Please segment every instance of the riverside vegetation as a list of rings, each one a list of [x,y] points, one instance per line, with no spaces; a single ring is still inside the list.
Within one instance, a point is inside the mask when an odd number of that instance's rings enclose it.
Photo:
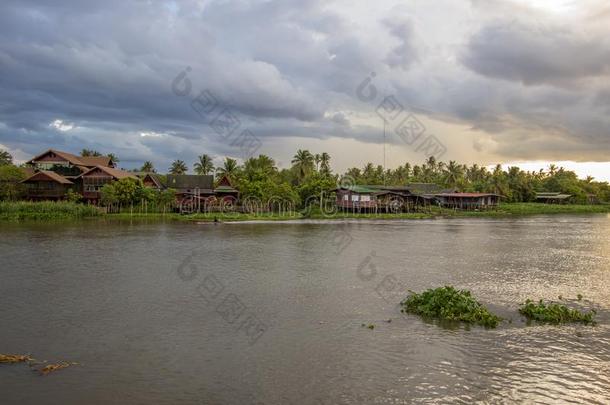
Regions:
[[[574,172],[551,164],[546,171],[524,171],[517,167],[502,168],[501,164],[490,170],[486,167],[475,164],[469,166],[452,161],[442,162],[430,157],[421,165],[406,163],[394,169],[386,169],[382,166],[368,163],[361,168],[350,168],[342,174],[333,172],[331,165],[331,156],[327,153],[314,154],[307,150],[298,150],[293,157],[290,167],[280,169],[271,157],[264,155],[249,158],[240,164],[234,159],[226,157],[221,165],[215,167],[212,158],[206,154],[202,154],[193,166],[193,171],[200,175],[216,175],[217,180],[226,175],[238,190],[242,199],[254,199],[258,201],[269,201],[273,199],[290,202],[293,207],[302,208],[321,196],[329,196],[338,184],[359,184],[397,186],[413,183],[434,183],[446,189],[455,189],[467,192],[480,192],[495,193],[504,196],[503,202],[510,203],[534,202],[537,192],[560,192],[572,195],[574,204],[584,204],[592,200],[600,202],[610,202],[610,185],[606,182],[595,181],[591,176],[580,180]],[[118,186],[112,184],[102,188],[102,198],[105,205],[118,205],[129,209],[138,204],[155,207],[152,211],[160,211],[166,207],[172,196],[171,191],[165,194],[144,190],[126,180]],[[26,173],[12,163],[12,157],[6,151],[0,151],[4,157],[0,159],[0,200],[17,201],[23,196],[22,185],[18,182],[24,179]],[[169,169],[170,174],[187,174],[188,166],[184,161],[175,160]],[[153,163],[149,161],[134,171],[156,173]],[[83,150],[80,155],[93,156],[101,155],[98,151]],[[71,201],[78,201],[78,195],[71,195]],[[113,161],[118,162],[117,156],[113,156]]]
[[[18,202],[0,201],[0,221],[47,220],[69,220],[95,218],[106,219],[123,219],[172,220],[205,222],[220,221],[224,222],[243,221],[270,221],[308,219],[315,220],[336,219],[362,219],[391,220],[446,218],[496,217],[500,218],[533,215],[560,214],[577,214],[610,213],[610,204],[590,205],[551,205],[539,203],[513,203],[501,204],[496,210],[478,211],[464,211],[441,208],[433,206],[424,212],[406,213],[360,213],[340,212],[324,213],[316,207],[308,207],[303,209],[284,212],[255,212],[251,213],[233,212],[219,212],[199,213],[184,215],[172,212],[165,205],[163,209],[151,209],[152,206],[139,204],[129,205],[129,209],[107,214],[96,207],[74,202]]]

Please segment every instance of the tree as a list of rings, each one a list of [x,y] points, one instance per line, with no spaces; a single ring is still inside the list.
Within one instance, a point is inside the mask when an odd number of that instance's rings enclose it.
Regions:
[[[313,172],[314,168],[314,163],[315,159],[313,155],[307,150],[303,150],[299,149],[294,156],[292,161],[293,167],[296,171],[298,179],[302,181],[306,176]]]
[[[69,189],[66,194],[65,197],[68,202],[77,203],[82,201],[83,199],[83,195],[71,189]]]
[[[82,157],[98,157],[103,155],[99,152],[95,150],[86,149],[82,149],[81,154]]]
[[[186,164],[184,161],[180,160],[175,160],[170,167],[169,172],[174,175],[181,175],[186,173],[188,169]]]
[[[0,166],[9,165],[11,165],[13,161],[13,157],[12,156],[8,151],[4,150],[0,150]]]
[[[159,205],[163,206],[163,213],[165,214],[167,206],[173,204],[175,201],[175,190],[170,188],[166,189],[158,192],[156,196],[156,201],[157,205]]]
[[[228,157],[226,157],[223,163],[222,167],[217,168],[217,173],[221,176],[226,176],[230,179],[233,180],[237,175],[239,167],[236,160]]]
[[[104,206],[111,206],[118,203],[118,199],[116,190],[113,183],[106,184],[100,189],[101,201]]]
[[[11,164],[7,164],[5,165],[0,165],[0,200],[7,200],[11,201],[19,199],[22,195],[25,187],[19,182],[25,179],[25,173],[19,168]]]
[[[208,175],[214,171],[214,167],[212,159],[208,154],[204,154],[198,157],[198,161],[194,165],[194,170],[196,174],[201,175]]]
[[[142,172],[151,173],[155,173],[156,171],[152,162],[150,161],[145,161],[141,169]]]
[[[278,173],[274,160],[265,155],[260,155],[256,158],[250,158],[244,162],[243,169],[243,177],[249,181],[259,181],[268,178],[275,180]]]

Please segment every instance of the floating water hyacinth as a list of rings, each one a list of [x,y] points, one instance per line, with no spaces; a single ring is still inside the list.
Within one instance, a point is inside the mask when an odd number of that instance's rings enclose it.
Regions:
[[[402,308],[400,312],[416,314],[425,317],[454,321],[458,321],[475,324],[491,328],[495,328],[502,319],[492,313],[471,296],[470,291],[464,290],[458,290],[451,286],[446,286],[433,289],[429,289],[421,293],[413,293],[401,303]]]
[[[582,312],[576,309],[566,307],[568,306],[555,303],[544,303],[542,299],[537,303],[530,299],[528,299],[519,307],[519,312],[531,320],[546,323],[556,324],[577,322],[587,324],[595,324],[594,317],[597,312],[593,309],[589,312]],[[579,295],[579,301],[583,297]]]

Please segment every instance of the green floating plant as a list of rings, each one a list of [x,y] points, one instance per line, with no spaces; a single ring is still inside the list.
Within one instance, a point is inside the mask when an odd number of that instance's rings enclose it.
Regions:
[[[400,312],[416,314],[425,317],[435,318],[443,320],[458,321],[480,325],[486,327],[495,328],[502,319],[492,313],[475,299],[471,295],[470,291],[464,290],[458,290],[451,286],[446,286],[433,289],[429,289],[421,293],[413,293],[403,301],[401,303],[402,308]]]
[[[586,324],[595,324],[594,317],[597,312],[593,309],[589,312],[582,312],[576,309],[566,307],[568,306],[555,303],[544,303],[542,299],[537,303],[530,299],[528,299],[519,307],[519,312],[528,318],[539,322],[557,324],[574,322],[578,322]]]

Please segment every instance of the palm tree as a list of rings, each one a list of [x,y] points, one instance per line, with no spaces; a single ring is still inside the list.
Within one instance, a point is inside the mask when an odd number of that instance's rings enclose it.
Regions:
[[[194,170],[196,174],[201,175],[207,175],[214,171],[214,167],[212,159],[209,155],[203,154],[198,157],[198,161],[194,165]]]
[[[299,149],[294,156],[292,162],[294,168],[296,169],[298,178],[302,179],[312,172],[314,168],[314,163],[315,157],[307,150],[301,150]]]
[[[238,169],[238,164],[236,160],[228,157],[226,157],[222,167],[219,167],[216,169],[218,174],[221,176],[226,176],[232,179],[236,176]]]
[[[319,169],[320,164],[321,160],[321,155],[319,154],[315,154],[314,157],[314,159],[316,171],[320,170]]]
[[[12,156],[8,151],[4,150],[0,150],[0,166],[4,165],[8,165],[12,164]]]
[[[145,161],[141,169],[142,172],[151,173],[155,173],[156,171],[152,162],[150,161]]]
[[[185,162],[181,160],[175,160],[171,165],[169,170],[171,174],[178,175],[184,174],[187,172],[188,168]]]
[[[320,155],[320,171],[325,174],[330,174],[331,171],[330,166],[330,160],[331,158],[329,154],[325,152],[324,152]]]
[[[463,172],[463,166],[459,165],[454,161],[450,161],[445,168],[445,182],[448,186],[452,188],[456,188],[457,186],[461,185],[463,178],[464,173]]]
[[[111,159],[114,164],[116,164],[120,162],[119,158],[113,153],[108,153],[107,156]]]

